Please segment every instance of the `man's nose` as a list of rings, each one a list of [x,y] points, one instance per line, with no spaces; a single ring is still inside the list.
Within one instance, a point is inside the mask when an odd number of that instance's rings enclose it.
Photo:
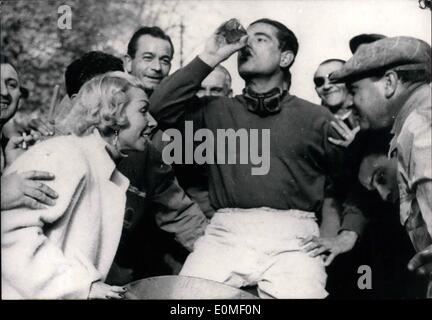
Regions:
[[[3,80],[2,82],[1,80],[1,90],[0,92],[2,96],[7,96],[9,93],[6,85]]]
[[[242,50],[250,48],[253,42],[253,35],[251,34],[247,34],[248,37],[246,43],[245,47],[241,48],[244,49]]]
[[[246,43],[246,47],[250,47],[252,45],[253,39],[252,35],[250,35],[248,34],[247,42]]]
[[[390,190],[387,188],[379,184],[378,184],[375,186],[382,199],[385,201],[389,201]]]
[[[161,64],[159,60],[160,59],[156,59],[156,58],[152,61],[152,65],[151,66],[153,70],[157,71],[161,71]]]
[[[332,86],[332,85],[327,77],[324,81],[323,88],[323,89],[327,90],[331,88]]]
[[[147,126],[151,128],[155,128],[157,126],[157,122],[154,117],[149,113],[151,112],[148,112],[147,115],[147,119],[148,123]]]

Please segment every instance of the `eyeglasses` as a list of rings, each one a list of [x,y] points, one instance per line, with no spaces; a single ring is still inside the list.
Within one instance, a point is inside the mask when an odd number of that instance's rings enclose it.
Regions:
[[[324,85],[326,81],[326,78],[328,81],[330,74],[325,75],[327,76],[321,77],[315,77],[313,80],[316,87],[318,88]]]

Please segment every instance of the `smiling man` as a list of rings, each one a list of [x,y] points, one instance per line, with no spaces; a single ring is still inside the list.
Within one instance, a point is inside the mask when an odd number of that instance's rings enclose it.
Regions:
[[[332,123],[334,127],[343,138],[343,140],[339,140],[337,141],[330,138],[330,142],[343,146],[348,147],[352,142],[357,134],[360,130],[356,115],[351,109],[352,101],[352,97],[349,93],[344,83],[333,83],[328,80],[331,73],[339,69],[344,65],[345,61],[340,59],[333,59],[324,60],[318,67],[313,78],[315,89],[318,95],[321,99],[321,104],[332,112],[339,121]]]
[[[410,269],[415,269],[422,274],[432,275],[432,197],[432,166],[431,129],[432,125],[431,114],[431,48],[429,44],[421,40],[410,37],[394,37],[379,40],[370,44],[366,44],[359,47],[353,57],[339,70],[333,73],[330,77],[333,82],[345,82],[353,95],[354,107],[360,115],[360,125],[363,130],[370,129],[374,130],[390,128],[394,136],[391,142],[389,155],[397,160],[401,223],[405,226],[414,246],[419,253],[415,256],[409,265]],[[432,298],[432,281],[430,281],[427,296]]]
[[[20,173],[13,172],[7,175],[1,175],[1,210],[13,209],[19,207],[27,207],[33,209],[39,209],[43,208],[47,205],[54,205],[57,197],[56,192],[43,183],[44,180],[53,180],[54,176],[51,173],[39,171],[29,171]],[[20,81],[16,67],[10,61],[6,56],[0,53],[0,83],[1,87],[0,104],[1,108],[0,117],[0,126],[1,144],[0,148],[1,168],[0,172],[3,173],[3,169],[12,163],[16,157],[24,152],[22,144],[24,140],[29,144],[34,142],[34,138],[31,136],[25,138],[21,137],[12,137],[9,141],[4,137],[2,132],[4,124],[13,117],[16,112],[21,96]]]
[[[3,127],[9,119],[11,119],[16,112],[19,102],[21,96],[20,85],[18,74],[15,68],[6,56],[0,54],[0,60],[1,74],[0,72],[1,80],[1,89],[0,104],[1,108],[0,117],[1,152],[1,172],[6,165],[6,158],[4,153],[4,149],[8,141],[3,135]]]
[[[1,98],[0,102],[1,110],[0,116],[1,126],[7,122],[15,113],[17,109],[20,97],[21,97],[20,84],[17,72],[15,68],[2,56],[1,67]]]
[[[190,63],[169,77],[156,88],[151,98],[151,111],[163,127],[176,127],[185,120],[192,120],[196,128],[206,127],[216,135],[217,129],[270,129],[270,171],[265,175],[251,175],[252,163],[222,164],[215,163],[208,166],[210,200],[213,207],[217,209],[204,236],[197,241],[180,274],[214,280],[236,287],[257,284],[259,296],[267,298],[323,298],[328,295],[325,289],[326,275],[323,260],[319,257],[313,258],[301,250],[300,239],[319,234],[315,213],[319,213],[324,197],[327,176],[332,176],[340,168],[343,156],[343,149],[328,142],[328,136],[338,137],[329,122],[334,118],[328,110],[289,94],[289,70],[295,59],[298,49],[298,42],[294,33],[281,23],[270,19],[261,19],[252,23],[247,30],[247,35],[231,45],[222,37],[220,28],[208,39],[204,51]],[[235,53],[238,52],[238,72],[245,81],[243,94],[233,97],[197,97],[201,83],[217,65]],[[257,154],[262,154],[262,148],[258,145],[252,147]],[[351,237],[351,233],[344,230],[340,235]]]
[[[149,27],[145,26],[137,30],[133,35],[129,42],[126,56],[125,57],[125,70],[139,78],[149,93],[151,93],[160,82],[168,75],[171,68],[171,63],[174,53],[174,48],[170,37],[163,32],[159,27]]]
[[[347,112],[346,108],[352,104],[352,99],[344,83],[330,83],[328,76],[333,72],[341,68],[346,61],[339,59],[329,59],[320,63],[314,75],[314,79],[315,89],[318,95],[321,99],[321,104],[329,109],[334,114],[342,114]]]
[[[150,159],[145,153],[137,152],[122,160],[119,168],[130,180],[133,185],[141,192],[141,197],[128,192],[128,212],[134,219],[141,214],[144,220],[143,228],[136,232],[139,240],[134,242],[142,258],[135,258],[137,277],[147,277],[151,275],[171,274],[179,272],[179,261],[184,260],[185,250],[172,241],[167,233],[161,232],[156,226],[154,219],[147,214],[143,214],[147,202],[142,199],[144,193],[146,198],[150,198],[149,172],[145,171],[146,165],[149,161],[154,162],[154,159]],[[146,92],[150,96],[163,79],[167,77],[171,68],[171,63],[174,53],[174,47],[170,37],[161,29],[156,26],[143,26],[134,32],[128,44],[127,53],[124,58],[124,69],[141,80]],[[173,194],[166,193],[164,200],[173,207],[178,205],[182,206],[189,203],[189,207],[180,207],[181,210],[190,211],[196,214],[201,213],[197,205],[192,203],[187,196],[179,197],[174,201],[175,195],[184,191],[177,185],[178,190],[172,190]],[[154,130],[152,137],[152,143],[160,152],[165,144],[162,140],[162,130]],[[166,177],[173,169],[169,166],[161,163],[159,169],[151,168],[154,173],[151,177],[156,177],[156,173],[165,172]],[[162,185],[164,179],[157,177]],[[139,256],[133,252],[129,256]],[[180,170],[176,168],[176,176]]]

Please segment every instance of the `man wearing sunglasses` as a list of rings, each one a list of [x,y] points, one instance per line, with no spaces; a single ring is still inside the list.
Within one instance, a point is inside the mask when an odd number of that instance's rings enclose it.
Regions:
[[[330,139],[331,142],[341,146],[348,147],[352,142],[357,134],[360,130],[355,115],[350,108],[352,104],[352,97],[343,83],[334,84],[329,81],[329,75],[342,67],[345,61],[340,59],[329,59],[322,62],[318,67],[314,75],[314,82],[316,91],[321,100],[321,104],[333,113],[338,121],[332,122],[332,126],[335,128],[342,138],[343,139]]]
[[[321,100],[321,104],[329,109],[334,114],[342,116],[347,112],[347,108],[352,104],[352,98],[344,84],[338,84],[330,83],[328,78],[331,73],[341,68],[346,61],[339,59],[329,59],[320,63],[320,64],[315,72],[313,81],[314,81],[316,91]]]

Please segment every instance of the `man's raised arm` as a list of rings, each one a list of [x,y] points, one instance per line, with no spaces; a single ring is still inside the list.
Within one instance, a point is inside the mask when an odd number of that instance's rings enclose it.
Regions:
[[[166,129],[174,126],[183,119],[186,112],[197,110],[204,105],[203,100],[198,99],[196,95],[201,83],[213,69],[217,65],[245,46],[247,41],[247,36],[243,37],[238,41],[229,45],[225,39],[219,32],[219,28],[206,42],[205,48],[201,54],[184,67],[180,69],[163,81],[154,91],[150,99],[150,111],[159,123],[162,129]]]

